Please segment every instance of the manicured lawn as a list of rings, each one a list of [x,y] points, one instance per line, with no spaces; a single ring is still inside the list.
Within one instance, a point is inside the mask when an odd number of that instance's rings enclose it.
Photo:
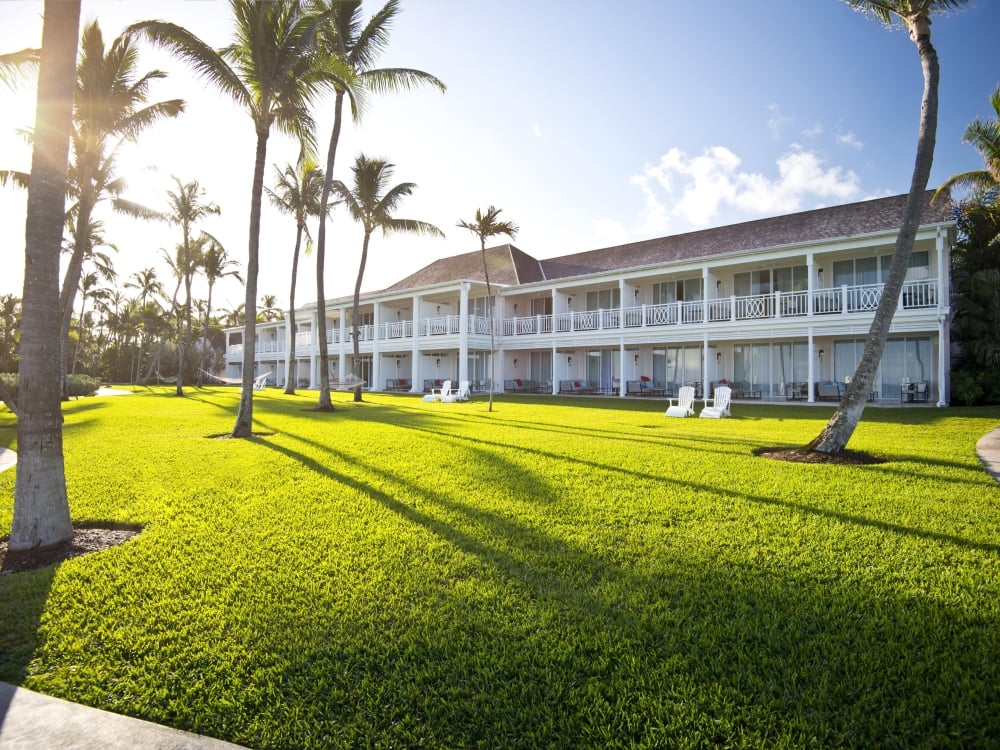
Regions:
[[[256,428],[268,435],[253,441],[207,439],[232,428],[238,391],[208,388],[180,400],[161,392],[73,401],[65,407],[66,466],[74,521],[140,522],[144,533],[115,549],[67,561],[57,568],[0,577],[0,679],[58,696],[259,748],[420,747],[984,747],[1000,745],[1000,490],[975,459],[974,442],[1000,422],[1000,409],[869,409],[850,447],[892,458],[884,465],[851,467],[776,463],[752,456],[756,447],[802,444],[817,433],[833,408],[736,404],[732,420],[665,420],[662,402],[499,397],[492,415],[481,398],[467,404],[427,404],[409,396],[369,395],[361,406],[338,394],[336,414],[310,413],[315,395],[287,397],[274,388],[256,397]],[[15,473],[0,473],[0,534],[9,533]],[[13,418],[0,407],[0,445],[14,447]]]

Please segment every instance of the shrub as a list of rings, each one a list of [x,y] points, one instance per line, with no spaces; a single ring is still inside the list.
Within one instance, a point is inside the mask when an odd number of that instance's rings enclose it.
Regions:
[[[72,397],[89,396],[94,395],[100,386],[100,378],[84,375],[68,375],[67,380],[68,395]],[[0,373],[0,382],[5,386],[10,397],[16,402],[18,398],[18,374],[6,373]]]

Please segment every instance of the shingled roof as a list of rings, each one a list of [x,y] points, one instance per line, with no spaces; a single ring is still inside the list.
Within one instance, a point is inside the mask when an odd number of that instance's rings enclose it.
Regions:
[[[727,254],[896,230],[901,226],[907,195],[890,197],[807,211],[666,237],[543,260],[542,264],[547,280],[623,269],[698,259]],[[951,220],[951,205],[947,200],[931,204],[932,191],[926,191],[920,224],[944,223]]]
[[[490,281],[499,285],[514,285],[713,257],[721,255],[898,230],[901,224],[907,195],[899,195],[774,217],[573,254],[539,261],[510,244],[486,249]],[[435,261],[384,291],[397,291],[459,280],[485,281],[482,259],[479,250]],[[946,223],[952,220],[951,205],[947,200],[931,204],[932,191],[926,191],[920,224]]]
[[[458,280],[467,280],[485,282],[482,254],[479,250],[437,260],[389,287],[384,291],[396,291],[421,287]],[[491,284],[504,285],[514,285],[525,284],[544,280],[539,261],[510,244],[506,244],[486,249],[486,260]]]

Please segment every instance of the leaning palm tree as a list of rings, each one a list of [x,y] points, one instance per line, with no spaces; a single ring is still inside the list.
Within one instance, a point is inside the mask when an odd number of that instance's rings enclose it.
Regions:
[[[495,375],[495,354],[493,312],[493,297],[489,277],[485,246],[486,238],[505,234],[513,240],[519,230],[518,226],[512,222],[498,220],[501,209],[490,206],[484,214],[481,209],[477,209],[474,220],[470,222],[460,220],[457,225],[476,234],[480,240],[484,274],[487,290],[487,314],[490,337],[490,379],[488,411],[492,412]]]
[[[208,243],[205,233],[196,238],[191,236],[195,224],[208,216],[221,213],[218,205],[205,199],[205,192],[196,180],[183,184],[175,175],[176,191],[167,190],[169,212],[165,215],[167,220],[181,228],[182,240],[177,246],[175,269],[185,288],[185,301],[182,315],[177,318],[178,332],[177,349],[178,355],[176,395],[182,396],[187,353],[190,349],[192,329],[191,300],[191,290],[193,279],[202,262],[202,253]],[[186,324],[184,334],[182,341],[182,324]]]
[[[77,66],[70,191],[77,200],[71,210],[73,221],[73,250],[65,272],[60,299],[63,342],[68,333],[83,264],[88,255],[93,212],[98,203],[110,198],[115,211],[140,218],[160,218],[156,212],[123,198],[126,182],[116,175],[118,150],[124,142],[135,141],[142,132],[160,119],[177,116],[184,111],[184,100],[177,99],[147,104],[151,82],[167,75],[157,69],[140,75],[138,71],[138,53],[133,35],[127,32],[119,36],[106,49],[100,28],[95,20],[82,33],[80,58]]]
[[[131,274],[130,281],[125,282],[125,286],[137,290],[138,309],[139,313],[136,364],[134,375],[130,373],[130,379],[133,383],[138,379],[141,368],[143,349],[148,337],[149,321],[149,300],[163,295],[163,287],[157,276],[155,269],[150,267]]]
[[[333,192],[342,200],[352,218],[362,226],[364,233],[359,267],[354,290],[352,316],[352,332],[354,360],[354,379],[357,384],[354,390],[354,402],[362,402],[362,388],[359,368],[360,364],[359,337],[359,305],[360,291],[366,266],[371,234],[380,229],[385,237],[394,233],[406,233],[444,237],[443,232],[434,225],[419,220],[394,218],[393,214],[403,198],[411,195],[417,185],[407,182],[390,187],[395,165],[378,158],[370,159],[361,154],[357,157],[352,170],[354,176],[353,185],[349,188],[339,180],[332,182]]]
[[[312,238],[307,225],[308,218],[319,215],[324,175],[312,159],[302,159],[296,166],[288,165],[280,171],[275,164],[276,179],[275,189],[264,188],[273,204],[280,212],[293,216],[296,224],[296,237],[293,251],[289,300],[289,346],[285,393],[294,396],[297,379],[296,364],[296,343],[295,296],[299,258],[303,235],[306,239],[306,255],[312,252]]]
[[[299,0],[280,2],[257,2],[253,0],[229,0],[236,25],[233,43],[217,52],[184,27],[163,21],[143,21],[129,28],[143,34],[156,45],[166,48],[194,67],[197,72],[247,111],[252,120],[256,137],[255,163],[252,182],[245,292],[245,324],[241,399],[232,437],[252,437],[254,369],[254,341],[256,337],[256,309],[263,185],[268,141],[273,126],[311,148],[313,142],[314,122],[309,110],[313,100],[340,73],[335,60],[316,56],[316,31],[320,18],[307,13]]]
[[[1000,199],[1000,84],[992,94],[990,101],[996,116],[992,121],[976,118],[967,126],[962,141],[972,145],[980,154],[984,163],[984,169],[960,173],[949,177],[935,192],[935,200],[955,187],[968,189],[975,194],[994,195],[994,202]]]
[[[938,107],[939,62],[930,34],[931,14],[957,8],[968,0],[847,0],[852,7],[870,14],[887,26],[898,20],[907,30],[917,49],[922,66],[924,83],[916,156],[909,192],[891,263],[860,361],[845,395],[829,422],[815,439],[805,446],[806,450],[835,454],[844,450],[861,418],[882,357],[906,274],[920,220],[935,147]]]
[[[399,0],[390,0],[363,25],[360,14],[361,0],[313,0],[313,6],[324,20],[319,41],[324,54],[343,62],[350,72],[352,84],[350,90],[343,81],[335,85],[334,120],[328,147],[316,249],[317,307],[317,334],[319,341],[320,367],[319,410],[333,410],[329,386],[329,359],[326,335],[325,287],[326,219],[342,122],[344,95],[350,96],[354,120],[359,120],[363,110],[363,95],[367,92],[381,93],[408,90],[417,85],[429,84],[444,92],[445,86],[439,79],[422,71],[404,68],[375,68],[376,62],[388,45],[390,27],[399,11]]]
[[[41,55],[37,89],[35,134],[27,205],[19,374],[32,388],[20,390],[17,429],[18,461],[15,479],[14,505],[8,549],[14,551],[54,545],[73,537],[73,528],[69,511],[63,454],[60,374],[59,317],[52,314],[58,303],[59,263],[65,208],[69,143],[71,131],[75,63],[80,10],[80,0],[45,0]]]

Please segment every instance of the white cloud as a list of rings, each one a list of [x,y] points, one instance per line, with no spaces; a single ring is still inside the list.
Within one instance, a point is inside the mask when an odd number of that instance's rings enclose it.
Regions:
[[[768,120],[767,126],[771,133],[773,139],[778,140],[781,136],[781,131],[784,126],[790,124],[792,120],[782,114],[778,105],[773,103],[766,106],[770,114]]]
[[[863,148],[864,144],[856,137],[854,133],[849,131],[849,132],[842,134],[838,134],[836,137],[836,142],[841,145],[845,145],[860,150]]]
[[[539,125],[535,124],[533,127],[533,132],[536,137],[541,139],[545,137]]]
[[[820,136],[824,131],[823,126],[818,123],[802,131],[802,135],[803,135],[807,138],[814,138]]]
[[[705,227],[722,216],[724,221],[739,220],[748,216],[763,216],[800,210],[809,199],[840,202],[857,197],[860,192],[860,182],[856,173],[838,166],[827,167],[816,153],[796,147],[776,160],[776,177],[740,170],[741,158],[727,148],[715,145],[693,158],[675,147],[663,155],[657,165],[646,167],[641,174],[631,178],[630,182],[639,187],[645,197],[640,234],[647,236],[664,233],[673,219],[679,219],[694,227]]]

